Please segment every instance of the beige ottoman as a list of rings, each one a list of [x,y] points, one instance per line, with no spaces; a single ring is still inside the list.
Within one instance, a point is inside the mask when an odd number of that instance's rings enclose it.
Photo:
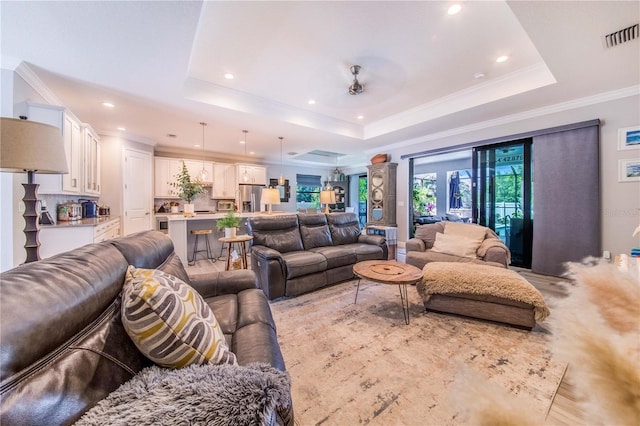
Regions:
[[[417,290],[422,299],[427,310],[454,314],[502,323],[531,330],[537,321],[541,321],[550,314],[540,292],[516,272],[511,270],[490,266],[465,263],[433,262],[423,266],[423,277],[417,284]]]

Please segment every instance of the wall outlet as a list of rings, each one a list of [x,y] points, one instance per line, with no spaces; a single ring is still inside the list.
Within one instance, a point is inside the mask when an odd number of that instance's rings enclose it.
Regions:
[[[606,250],[604,251],[603,252],[603,258],[609,260],[611,259],[611,252],[607,250]]]

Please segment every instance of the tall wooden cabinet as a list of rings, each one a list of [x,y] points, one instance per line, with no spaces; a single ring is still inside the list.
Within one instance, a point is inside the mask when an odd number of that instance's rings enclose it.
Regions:
[[[367,166],[368,170],[368,197],[367,226],[372,225],[396,227],[396,185],[397,163],[382,163]]]

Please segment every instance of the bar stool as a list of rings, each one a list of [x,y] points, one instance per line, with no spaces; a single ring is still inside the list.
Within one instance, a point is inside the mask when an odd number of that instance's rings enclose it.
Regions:
[[[194,265],[196,261],[197,254],[201,252],[206,252],[207,256],[207,259],[213,259],[211,251],[209,239],[208,235],[212,234],[213,231],[210,229],[204,229],[200,230],[191,230],[191,234],[196,236],[195,237],[192,259],[187,263],[190,265]],[[200,235],[204,236],[205,242],[205,249],[198,250],[198,243]]]

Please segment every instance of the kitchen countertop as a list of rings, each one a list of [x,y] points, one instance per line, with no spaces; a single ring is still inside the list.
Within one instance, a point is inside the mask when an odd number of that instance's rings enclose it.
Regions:
[[[73,221],[59,221],[55,224],[51,225],[46,225],[44,224],[40,225],[40,229],[52,228],[85,227],[94,227],[114,220],[119,219],[119,216],[102,216],[97,218],[87,218],[79,220]]]
[[[226,212],[219,213],[197,213],[193,216],[186,217],[181,213],[174,214],[168,213],[156,213],[155,216],[163,216],[167,217],[167,221],[171,222],[176,221],[182,221],[216,219],[220,219],[225,217],[228,213]],[[235,213],[236,216],[242,218],[265,215],[270,215],[266,212],[255,212],[253,213]],[[296,214],[293,212],[275,211],[271,214],[273,215]]]

